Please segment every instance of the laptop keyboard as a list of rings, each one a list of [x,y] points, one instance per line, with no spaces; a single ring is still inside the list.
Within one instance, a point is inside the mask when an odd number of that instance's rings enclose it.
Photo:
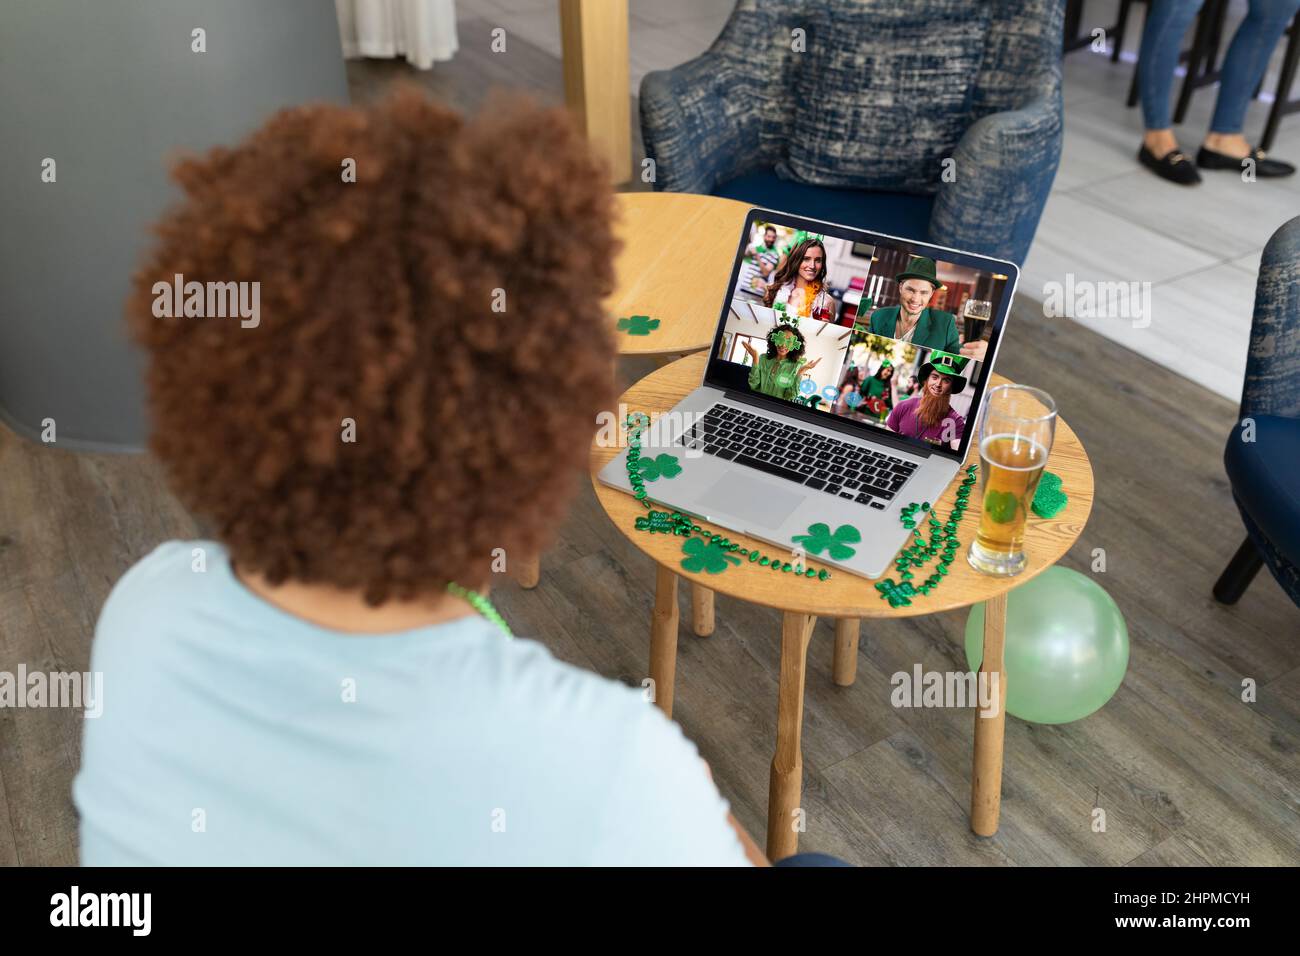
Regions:
[[[718,403],[712,406],[701,421],[691,428],[677,441],[679,445],[762,471],[810,488],[883,511],[918,467],[914,464],[870,448],[828,437],[734,407]]]

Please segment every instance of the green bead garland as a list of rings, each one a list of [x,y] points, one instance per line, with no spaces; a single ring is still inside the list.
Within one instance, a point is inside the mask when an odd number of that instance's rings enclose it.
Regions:
[[[910,606],[915,595],[926,595],[942,581],[949,571],[960,543],[957,537],[957,531],[969,501],[970,490],[976,481],[977,464],[971,464],[966,470],[966,475],[956,493],[956,500],[946,522],[941,522],[929,502],[910,503],[900,511],[901,524],[913,532],[913,541],[896,555],[895,564],[901,583],[888,577],[874,585],[882,600],[887,600],[891,607]],[[913,585],[914,575],[912,568],[919,568],[937,556],[938,561],[934,570],[921,585]],[[930,528],[928,543],[918,526],[921,520],[925,520]],[[918,511],[927,517],[921,519],[916,518]]]
[[[452,582],[447,585],[447,592],[468,602],[475,610],[485,618],[496,625],[503,631],[507,638],[513,638],[513,634],[505,620],[485,596],[475,591],[471,591],[458,584]]]
[[[634,489],[634,496],[648,512],[647,516],[635,518],[635,529],[655,533],[663,533],[683,537],[699,535],[709,543],[750,562],[772,570],[825,581],[831,577],[831,572],[825,568],[818,570],[811,568],[799,569],[789,562],[763,554],[756,549],[747,550],[720,534],[706,530],[693,523],[690,517],[680,512],[655,511],[635,468],[635,463],[640,457],[641,435],[649,423],[649,417],[642,413],[630,413],[625,422],[628,441],[627,464],[628,478]]]

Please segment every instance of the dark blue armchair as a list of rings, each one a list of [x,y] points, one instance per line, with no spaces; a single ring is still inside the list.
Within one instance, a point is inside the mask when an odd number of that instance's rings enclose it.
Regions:
[[[1024,262],[1059,162],[1063,129],[1061,86],[1062,0],[740,0],[720,35],[705,54],[674,69],[647,74],[640,89],[641,122],[647,154],[655,161],[656,189],[713,195]]]
[[[1300,216],[1281,226],[1264,249],[1258,280],[1249,351],[1238,425],[1228,439],[1224,461],[1234,497],[1248,536],[1213,588],[1215,597],[1223,603],[1235,604],[1264,562],[1285,591],[1300,606]]]

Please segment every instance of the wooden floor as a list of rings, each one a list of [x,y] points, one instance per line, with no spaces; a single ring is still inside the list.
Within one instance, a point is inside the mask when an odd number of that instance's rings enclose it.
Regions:
[[[1129,672],[1121,689],[1102,711],[1070,726],[1043,727],[1008,719],[1002,830],[992,839],[976,838],[967,827],[972,715],[968,710],[894,710],[888,677],[896,671],[965,669],[962,613],[864,627],[856,685],[840,689],[830,679],[832,628],[819,621],[811,648],[804,735],[806,829],[800,849],[826,851],[860,864],[1300,864],[1300,613],[1265,571],[1235,609],[1216,605],[1209,587],[1244,535],[1222,472],[1222,446],[1235,418],[1236,406],[1100,336],[1061,319],[1044,319],[1037,304],[1022,298],[1011,319],[998,371],[1050,391],[1091,454],[1098,500],[1087,528],[1064,564],[1090,574],[1094,549],[1105,549],[1107,571],[1096,575],[1126,616],[1132,644]],[[0,428],[0,669],[86,669],[93,622],[113,582],[162,539],[194,536],[195,522],[169,497],[149,459],[72,453],[26,443]],[[646,675],[654,568],[608,521],[586,487],[544,560],[541,585],[529,592],[503,580],[493,597],[517,634],[535,636],[566,660],[635,685]],[[762,839],[775,727],[780,620],[776,613],[718,597],[716,633],[703,641],[689,634],[689,589],[685,587],[674,716],[699,746],[741,822]],[[70,864],[76,861],[76,822],[68,791],[77,766],[81,719],[71,712],[0,709],[0,864]],[[482,87],[470,80],[503,66],[466,48],[452,69],[435,70],[442,94],[470,108]],[[558,63],[520,44],[510,47],[542,88],[559,88]],[[354,94],[365,97],[387,81],[385,64],[362,64],[353,70]],[[622,370],[629,381],[650,371],[649,363],[628,362]],[[1106,810],[1106,832],[1092,832],[1093,806]],[[1256,704],[1240,701],[1247,677],[1259,687]]]

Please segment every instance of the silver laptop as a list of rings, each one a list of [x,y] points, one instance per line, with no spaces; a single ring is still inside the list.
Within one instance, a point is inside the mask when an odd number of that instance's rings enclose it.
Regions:
[[[1018,268],[1010,262],[769,210],[749,210],[704,377],[704,381],[643,434],[639,460],[648,497],[656,506],[762,540],[793,561],[804,556],[864,577],[880,577],[910,534],[900,521],[900,509],[912,502],[935,502],[956,475],[977,432],[977,419],[1018,277]],[[808,545],[807,535],[818,524],[854,552],[841,559]],[[599,481],[630,492],[625,450],[600,471]],[[677,459],[677,472],[661,454]]]

